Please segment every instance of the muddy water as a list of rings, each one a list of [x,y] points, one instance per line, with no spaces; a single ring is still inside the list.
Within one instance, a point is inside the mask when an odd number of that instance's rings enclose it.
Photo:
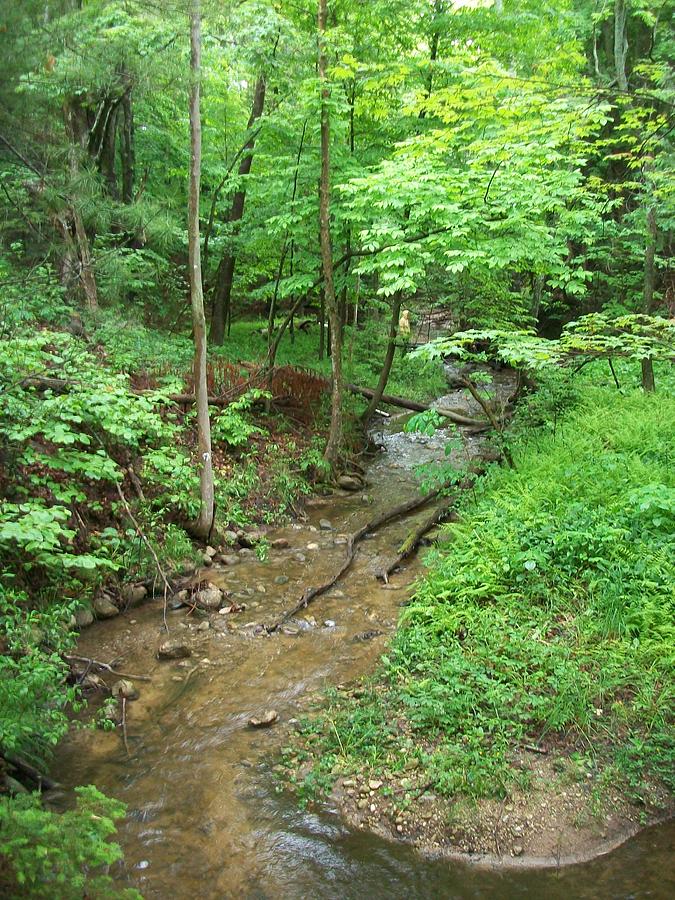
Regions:
[[[665,897],[674,895],[664,876],[674,832],[670,826],[644,834],[603,859],[559,872],[500,872],[423,859],[407,847],[347,829],[329,809],[317,815],[298,810],[291,799],[275,790],[273,753],[288,740],[294,719],[315,707],[325,687],[350,681],[371,670],[395,627],[398,611],[422,565],[416,560],[393,579],[395,590],[384,589],[373,576],[412,524],[398,522],[362,544],[355,566],[343,581],[272,638],[255,633],[257,622],[273,622],[311,585],[325,580],[339,565],[346,551],[339,535],[356,528],[379,511],[409,497],[416,490],[412,464],[442,455],[444,441],[421,441],[401,433],[397,422],[388,422],[380,437],[385,450],[370,467],[365,493],[333,498],[324,506],[310,507],[306,522],[275,531],[269,538],[286,537],[289,548],[271,552],[266,562],[247,556],[235,567],[211,567],[207,576],[248,607],[242,612],[199,619],[183,610],[167,614],[171,637],[183,638],[193,649],[188,660],[158,663],[155,648],[164,637],[160,601],[87,629],[79,642],[82,655],[113,661],[124,672],[151,675],[150,683],[138,682],[141,698],[128,705],[128,755],[119,732],[76,730],[60,749],[54,772],[67,785],[92,783],[128,805],[129,814],[119,833],[126,857],[125,868],[115,872],[120,884],[134,884],[147,898],[284,898]],[[263,731],[248,727],[249,718],[271,707],[279,712],[279,723]],[[471,437],[466,447],[473,456],[481,439]],[[319,529],[322,517],[331,520],[333,531]],[[197,627],[209,620],[208,631]]]

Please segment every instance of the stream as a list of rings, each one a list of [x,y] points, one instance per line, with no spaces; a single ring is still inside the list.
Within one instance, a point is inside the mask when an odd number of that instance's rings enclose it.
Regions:
[[[290,796],[276,791],[274,752],[290,740],[293,720],[319,706],[324,688],[350,682],[373,669],[395,627],[400,607],[423,565],[415,558],[384,587],[373,574],[411,528],[411,518],[395,522],[361,544],[354,566],[340,583],[270,638],[256,633],[255,623],[274,621],[299,599],[306,587],[325,581],[340,565],[345,551],[343,535],[417,492],[413,465],[443,457],[445,438],[441,431],[431,437],[404,434],[399,416],[378,425],[373,436],[384,448],[369,467],[364,491],[315,500],[307,506],[307,520],[269,531],[270,540],[284,538],[289,547],[270,550],[266,562],[244,552],[236,566],[215,565],[201,573],[247,607],[241,612],[197,618],[185,608],[167,614],[171,637],[183,639],[193,648],[190,659],[157,662],[155,653],[163,637],[161,598],[84,630],[77,653],[115,663],[121,671],[151,675],[151,682],[137,682],[141,697],[127,705],[128,756],[119,730],[74,729],[59,748],[52,772],[67,787],[91,783],[127,804],[129,814],[118,830],[126,861],[112,873],[120,884],[136,886],[146,898],[522,898],[662,898],[675,896],[675,880],[668,878],[675,828],[672,824],[649,829],[611,853],[586,864],[557,869],[491,868],[424,858],[404,843],[391,842],[345,826],[333,810],[301,811]],[[250,729],[248,719],[272,707],[279,714],[278,723],[267,729]],[[438,400],[440,405],[476,410],[455,392]],[[465,436],[465,454],[478,455],[484,436]],[[322,519],[330,520],[332,531],[319,527]],[[496,390],[509,390],[506,379]]]

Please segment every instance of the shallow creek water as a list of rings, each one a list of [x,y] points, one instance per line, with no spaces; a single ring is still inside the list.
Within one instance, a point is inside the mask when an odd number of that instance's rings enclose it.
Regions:
[[[311,506],[305,523],[275,530],[269,538],[287,537],[290,548],[271,552],[266,563],[249,556],[233,567],[213,567],[202,574],[248,604],[245,612],[210,616],[210,630],[196,630],[201,621],[181,610],[167,615],[171,636],[185,638],[194,651],[190,660],[157,662],[155,652],[163,637],[161,599],[85,630],[78,645],[80,654],[114,662],[124,672],[150,674],[152,682],[137,682],[141,698],[127,705],[128,757],[120,733],[75,729],[59,750],[53,773],[67,786],[90,783],[127,804],[129,813],[118,834],[126,855],[125,868],[115,872],[120,884],[133,884],[148,898],[502,898],[675,897],[675,881],[667,878],[675,829],[670,825],[647,831],[611,854],[588,864],[557,870],[497,870],[422,858],[405,844],[391,842],[347,828],[329,808],[317,814],[299,810],[292,799],[275,791],[274,752],[288,742],[291,720],[313,709],[325,687],[348,682],[372,670],[394,628],[401,605],[423,565],[416,559],[392,579],[395,590],[383,588],[373,574],[409,529],[412,521],[396,522],[362,544],[354,567],[334,590],[317,600],[282,633],[267,637],[255,633],[254,623],[274,621],[297,601],[306,587],[324,581],[339,565],[346,549],[337,536],[355,529],[377,512],[410,497],[417,490],[412,465],[443,455],[444,439],[405,435],[396,421],[389,421],[374,436],[386,447],[369,468],[365,493],[330,498],[324,506]],[[269,729],[248,728],[248,718],[272,707],[279,712],[279,722]],[[476,454],[482,438],[467,437],[467,453]],[[333,532],[318,528],[320,518],[331,520]],[[457,397],[450,395],[438,403],[456,405]]]

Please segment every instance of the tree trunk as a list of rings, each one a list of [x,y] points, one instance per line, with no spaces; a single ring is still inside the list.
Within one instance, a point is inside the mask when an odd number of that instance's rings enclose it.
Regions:
[[[98,310],[98,297],[89,240],[83,221],[75,203],[71,198],[70,203],[69,216],[72,220],[78,259],[78,276],[83,292],[87,309],[92,312]],[[69,164],[71,181],[75,184],[79,175],[78,154],[78,147],[81,146],[75,119],[76,115],[71,104],[67,102],[64,107],[64,114],[66,130],[70,142],[69,153]]]
[[[643,309],[646,314],[651,314],[654,299],[655,283],[655,263],[656,245],[658,233],[654,206],[650,206],[646,214],[647,230],[647,238],[645,252],[644,285],[643,296]],[[641,362],[642,386],[646,392],[653,392],[655,388],[655,382],[652,359],[643,358]]]
[[[201,64],[201,23],[200,0],[192,0],[190,14],[190,32],[191,42],[190,73],[191,77],[189,103],[190,135],[191,148],[189,182],[188,215],[189,270],[195,354],[194,359],[194,380],[197,411],[198,447],[200,462],[200,490],[201,506],[199,516],[192,530],[195,535],[206,540],[212,530],[215,513],[215,502],[211,447],[211,440],[206,369],[206,330],[201,268],[199,213],[201,158],[200,84]]]
[[[622,91],[628,91],[628,86],[626,68],[626,64],[628,48],[627,33],[627,9],[629,0],[615,0],[614,9],[614,60],[615,76],[618,87]]]
[[[400,293],[395,294],[392,310],[387,348],[383,365],[375,392],[361,418],[364,427],[367,425],[381,402],[389,377],[394,358],[402,298]]]
[[[135,153],[134,132],[133,111],[131,91],[130,89],[125,92],[122,101],[122,110],[123,118],[121,134],[121,141],[122,185],[122,201],[126,204],[132,203],[133,199],[135,164]]]
[[[229,334],[231,315],[231,297],[236,259],[235,250],[229,250],[222,258],[217,270],[213,301],[213,310],[211,326],[211,340],[220,346],[224,341],[226,326]],[[265,101],[266,83],[264,75],[260,74],[257,79],[255,87],[252,108],[247,127],[250,134],[238,171],[239,178],[244,178],[250,174],[257,131],[252,130],[255,123],[262,115]],[[246,190],[244,182],[234,194],[228,220],[232,224],[240,222],[244,213]]]
[[[343,390],[342,359],[342,336],[333,277],[332,244],[330,226],[330,115],[329,108],[330,90],[327,79],[327,58],[325,42],[325,35],[327,20],[327,0],[318,0],[318,18],[319,46],[318,69],[321,88],[321,169],[319,213],[321,250],[325,297],[330,333],[331,364],[332,372],[331,419],[329,435],[324,456],[332,468],[336,468],[342,439],[342,410]]]

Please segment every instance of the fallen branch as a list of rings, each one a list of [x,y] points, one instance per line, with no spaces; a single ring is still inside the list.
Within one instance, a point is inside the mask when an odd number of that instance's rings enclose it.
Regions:
[[[398,549],[397,555],[376,574],[376,578],[388,583],[389,576],[398,568],[401,562],[413,553],[426,533],[437,524],[446,519],[457,515],[452,508],[454,504],[454,499],[439,507],[416,528],[411,531]]]
[[[86,657],[74,655],[65,655],[65,659],[69,661],[86,663],[91,667],[102,669],[116,676],[133,680],[144,681],[148,682],[152,680],[150,676],[131,674],[119,671],[115,669],[110,665],[98,660]]]
[[[129,748],[127,732],[126,721],[126,708],[127,698],[122,696],[122,712],[121,723],[124,746],[128,757],[131,756]]]
[[[491,423],[481,419],[472,418],[447,409],[434,407],[401,397],[384,394],[380,398],[381,403],[395,406],[417,412],[424,412],[433,409],[440,415],[459,425],[476,428],[487,429],[491,427]],[[350,391],[371,400],[376,391],[349,383],[344,386]]]
[[[60,786],[59,784],[44,774],[21,758],[11,753],[3,753],[2,758],[14,768],[26,776],[37,785],[38,790],[51,790]]]
[[[354,560],[359,542],[364,538],[366,534],[374,532],[389,522],[423,507],[441,494],[449,485],[445,484],[423,497],[417,497],[381,514],[373,519],[365,523],[361,528],[349,535],[347,542],[346,557],[341,567],[333,577],[319,585],[307,589],[298,603],[290,610],[283,614],[279,620],[272,625],[265,627],[266,632],[271,634],[276,631],[301,610],[306,608],[317,597],[323,594],[336,584],[350,567]]]

